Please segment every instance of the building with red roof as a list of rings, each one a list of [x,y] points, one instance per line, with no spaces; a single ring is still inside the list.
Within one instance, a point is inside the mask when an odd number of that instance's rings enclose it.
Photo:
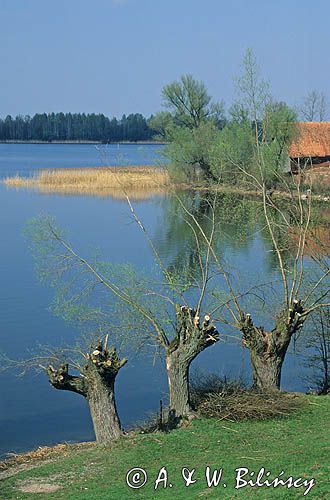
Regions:
[[[307,166],[312,166],[316,165],[321,166],[325,166],[330,165],[330,122],[299,122],[296,124],[297,130],[297,135],[289,149],[289,156],[291,160],[291,167],[293,171]]]

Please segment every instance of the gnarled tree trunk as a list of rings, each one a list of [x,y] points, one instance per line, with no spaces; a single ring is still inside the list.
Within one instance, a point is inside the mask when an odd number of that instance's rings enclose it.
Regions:
[[[100,366],[94,365],[92,360],[85,368],[85,374],[88,380],[88,387],[87,398],[93,423],[97,443],[107,444],[120,437],[122,433],[121,425],[116,406],[114,385],[117,373],[112,370],[110,374],[108,370],[100,370]],[[112,359],[111,363],[115,362]]]
[[[284,359],[284,353],[269,353],[265,349],[264,354],[258,353],[252,349],[250,349],[250,354],[252,369],[253,383],[254,387],[264,390],[271,391],[280,389],[282,367]]]
[[[183,417],[187,417],[192,413],[190,403],[189,372],[189,368],[191,363],[190,359],[186,359],[181,355],[180,351],[177,350],[167,355],[166,360],[169,390],[170,404],[171,420],[180,419]]]
[[[191,363],[199,353],[216,342],[218,337],[218,333],[214,325],[210,321],[209,317],[205,316],[203,323],[200,325],[200,318],[196,315],[196,311],[185,306],[181,307],[177,306],[176,311],[177,316],[176,331],[176,335],[166,350],[166,363],[168,379],[170,400],[169,408],[170,410],[170,424],[179,425],[183,418],[189,418],[195,414],[191,406],[189,382],[189,368]]]
[[[68,373],[69,369],[68,364],[63,364],[56,370],[50,365],[47,370],[50,383],[57,389],[73,391],[84,396],[88,401],[96,438],[97,444],[108,444],[122,435],[122,431],[119,417],[117,412],[114,387],[116,377],[121,367],[126,363],[126,359],[120,360],[114,348],[108,349],[100,343],[93,351],[86,356],[88,362],[82,367],[80,376],[73,376]]]
[[[265,331],[263,327],[256,327],[253,322],[249,314],[246,315],[242,314],[240,328],[242,332],[242,341],[243,345],[249,348],[251,361],[254,386],[265,391],[269,391],[280,390],[282,367],[292,336],[302,327],[304,322],[303,309],[300,301],[294,301],[293,305],[289,309],[282,312],[277,319],[275,328],[270,331]]]

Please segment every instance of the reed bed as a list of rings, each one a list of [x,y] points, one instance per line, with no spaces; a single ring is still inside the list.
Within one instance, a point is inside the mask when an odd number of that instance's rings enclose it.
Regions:
[[[170,181],[166,169],[160,167],[148,166],[133,166],[131,167],[117,167],[85,168],[49,169],[40,171],[31,178],[25,178],[18,176],[8,177],[3,181],[7,186],[19,188],[33,188],[46,193],[52,192],[66,194],[87,194],[101,196],[110,196],[116,198],[123,198],[126,194],[135,199],[144,199],[153,195],[164,193],[170,187]]]

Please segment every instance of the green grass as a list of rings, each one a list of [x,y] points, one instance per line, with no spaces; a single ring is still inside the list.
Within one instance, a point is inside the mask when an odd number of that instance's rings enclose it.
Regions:
[[[156,499],[182,500],[186,499],[259,498],[264,499],[303,498],[304,488],[247,488],[235,490],[235,468],[244,467],[257,472],[262,466],[271,472],[271,479],[284,470],[286,476],[302,477],[306,479],[315,478],[316,484],[307,498],[330,498],[330,397],[307,396],[307,407],[288,417],[264,421],[249,421],[237,423],[204,419],[194,421],[190,426],[167,434],[157,433],[148,435],[138,434],[122,439],[110,449],[93,446],[70,449],[49,462],[39,462],[33,469],[20,472],[2,481],[0,485],[0,500],[19,499],[93,500]],[[133,467],[141,467],[147,470],[149,481],[141,490],[130,490],[125,482],[126,472]],[[207,488],[204,472],[206,466],[217,468],[223,467],[223,481],[217,488]],[[20,487],[33,482],[37,484],[55,483],[62,488],[53,493],[22,493]],[[167,468],[169,480],[174,487],[165,489],[161,486],[155,491],[154,482],[162,466]],[[195,468],[197,482],[189,487],[185,487],[181,474],[182,467]],[[224,489],[223,482],[227,485]]]

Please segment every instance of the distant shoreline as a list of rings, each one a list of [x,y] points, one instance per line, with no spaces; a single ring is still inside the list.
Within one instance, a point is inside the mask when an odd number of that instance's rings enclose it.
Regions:
[[[84,140],[86,141],[80,140],[82,141],[67,140],[59,141],[55,140],[51,141],[33,140],[8,140],[6,141],[0,140],[0,144],[52,144],[50,145],[57,144],[70,144],[79,145],[83,144],[92,145],[113,145],[117,144],[130,145],[165,145],[165,142],[155,141],[121,141],[107,142],[107,143],[100,141],[90,141]]]

